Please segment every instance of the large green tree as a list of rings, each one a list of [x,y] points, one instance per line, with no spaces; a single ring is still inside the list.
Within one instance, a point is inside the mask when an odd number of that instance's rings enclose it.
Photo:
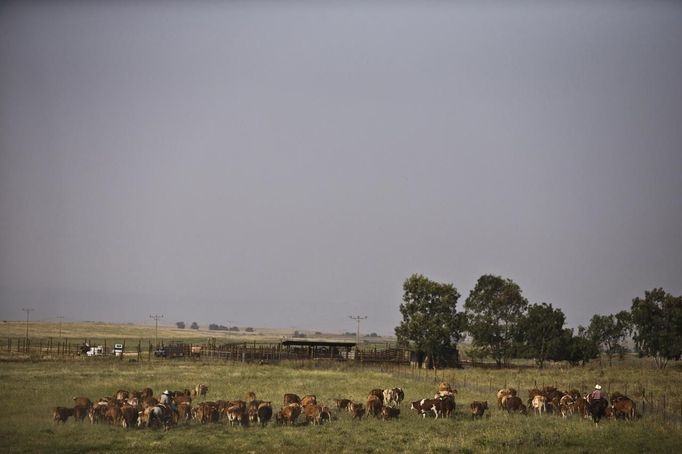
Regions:
[[[565,360],[574,365],[585,364],[591,360],[599,356],[599,351],[598,346],[594,340],[590,338],[585,327],[579,326],[575,335],[573,330],[568,328],[564,329],[560,348],[555,352],[557,356],[549,359],[558,360]]]
[[[419,351],[429,356],[435,366],[444,363],[461,336],[462,315],[456,311],[456,305],[460,295],[453,284],[433,282],[421,274],[413,274],[403,283],[403,303],[399,306],[403,318],[399,326],[394,329],[399,342],[404,345],[412,345]]]
[[[622,311],[616,314],[606,315],[601,315],[597,314],[592,317],[588,330],[588,335],[599,347],[601,351],[607,355],[609,362],[611,366],[613,356],[617,354],[622,355],[626,350],[624,343],[627,336],[630,324],[630,315],[628,311]]]
[[[654,357],[658,369],[665,368],[669,360],[678,360],[682,355],[682,296],[674,296],[665,292],[661,287],[645,292],[644,300],[638,297],[632,300],[631,316],[635,345],[640,354]]]
[[[522,295],[520,287],[511,280],[492,275],[484,275],[479,278],[475,287],[471,292],[464,305],[466,318],[466,330],[472,338],[474,346],[479,347],[495,360],[498,367],[511,358],[515,351],[515,340],[518,336],[518,325],[528,304],[527,300]]]
[[[519,340],[521,345],[520,350],[522,355],[526,357],[535,359],[539,368],[543,368],[544,364],[547,359],[554,359],[559,355],[564,337],[563,326],[565,322],[565,316],[561,309],[557,308],[553,308],[551,304],[542,303],[529,305],[527,312],[519,321]]]

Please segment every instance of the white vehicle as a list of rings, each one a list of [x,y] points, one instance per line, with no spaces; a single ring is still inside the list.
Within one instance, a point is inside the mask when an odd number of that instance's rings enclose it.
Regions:
[[[104,354],[104,350],[102,346],[96,346],[94,347],[90,347],[90,348],[86,353],[87,356],[101,356]]]
[[[112,353],[116,356],[122,356],[124,351],[124,347],[123,344],[115,344]]]

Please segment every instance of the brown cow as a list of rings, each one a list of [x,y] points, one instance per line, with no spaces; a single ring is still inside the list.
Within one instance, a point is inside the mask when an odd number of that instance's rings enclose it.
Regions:
[[[120,421],[122,416],[120,407],[114,404],[112,405],[108,405],[104,413],[104,420],[110,424],[117,425]]]
[[[271,402],[263,402],[258,406],[257,413],[257,418],[259,423],[264,426],[271,420],[273,412]]]
[[[195,420],[199,421],[202,425],[210,422],[218,422],[219,418],[218,405],[214,402],[207,401],[199,404],[195,407],[193,407],[192,411]]]
[[[517,395],[517,391],[513,388],[503,388],[498,390],[497,395],[497,405],[498,409],[503,409],[503,400],[507,397],[511,396],[515,396]]]
[[[253,400],[248,402],[247,409],[249,421],[253,423],[257,422],[258,418],[258,408],[262,401],[258,400]]]
[[[440,393],[444,391],[452,393],[453,391],[449,383],[445,382],[441,382],[438,387],[438,393]]]
[[[356,419],[361,420],[365,413],[365,410],[362,403],[355,403],[351,402],[349,406],[349,412],[353,415],[352,418],[354,420]]]
[[[456,408],[456,403],[453,394],[442,396],[435,400],[437,401],[436,408],[437,413],[436,417],[440,416],[443,417],[450,417]]]
[[[88,408],[92,406],[92,404],[91,400],[87,397],[73,397],[74,405],[83,407]]]
[[[282,422],[281,423],[288,425],[294,425],[296,421],[302,410],[302,407],[297,403],[291,403],[281,409],[277,420]]]
[[[74,419],[77,421],[82,422],[88,415],[90,407],[80,406],[81,405],[77,405],[73,407],[74,413]]]
[[[192,405],[188,402],[182,402],[177,405],[177,418],[178,422],[184,422],[186,423],[190,421],[192,414]]]
[[[245,401],[248,402],[252,401],[256,399],[256,395],[255,392],[251,391],[249,391],[245,393],[244,398]]]
[[[69,416],[73,416],[74,412],[74,408],[62,407],[58,406],[53,408],[53,422],[58,423],[60,422],[65,423]]]
[[[384,406],[382,409],[382,419],[385,420],[391,419],[398,418],[400,414],[400,410],[401,409],[388,406]]]
[[[193,394],[193,396],[200,396],[204,399],[208,391],[208,386],[205,384],[197,384],[194,389]]]
[[[559,403],[559,407],[562,417],[565,418],[573,414],[574,413],[575,405],[574,407],[575,402],[574,398],[570,394],[566,394],[560,399]]]
[[[320,421],[319,417],[322,411],[322,407],[318,405],[314,404],[307,404],[309,405],[303,406],[303,410],[306,420],[308,423],[312,422],[317,425]]]
[[[314,395],[306,395],[301,399],[300,404],[303,407],[313,404],[311,405],[316,405],[317,403],[316,396]]]
[[[488,402],[486,401],[482,402],[478,401],[475,401],[470,404],[470,408],[472,416],[472,419],[478,418],[480,419],[483,417],[484,413],[488,408]]]
[[[346,410],[350,412],[350,405],[352,401],[348,399],[334,399],[335,405],[337,409],[342,410]]]
[[[523,403],[521,399],[517,396],[507,396],[503,402],[504,408],[508,413],[519,412],[523,414],[527,414],[527,407]]]
[[[633,420],[636,416],[636,403],[626,396],[621,395],[616,398],[612,398],[612,403],[611,407],[613,416],[618,419]]]
[[[129,396],[129,392],[126,390],[117,390],[115,396],[115,400],[120,401],[126,400]]]
[[[99,401],[91,407],[89,408],[88,412],[88,416],[92,424],[99,423],[105,419],[105,414],[109,406],[107,402],[103,401]]]
[[[382,400],[375,394],[369,394],[366,404],[366,412],[368,415],[372,415],[376,417],[380,416],[383,407]]]
[[[128,428],[133,427],[137,425],[137,421],[139,414],[139,410],[132,406],[128,405],[123,405],[120,410],[121,414],[121,423],[124,428]]]
[[[228,420],[231,426],[240,425],[248,425],[248,411],[244,407],[235,405],[230,407],[225,410]]]
[[[147,387],[143,389],[140,394],[140,397],[142,400],[153,397],[153,391],[151,388]]]
[[[384,399],[383,390],[383,389],[375,388],[370,391],[368,397],[373,395],[379,398],[383,406]]]
[[[299,404],[301,403],[301,400],[299,396],[295,394],[289,393],[285,394],[284,395],[284,406],[287,406],[294,403]]]

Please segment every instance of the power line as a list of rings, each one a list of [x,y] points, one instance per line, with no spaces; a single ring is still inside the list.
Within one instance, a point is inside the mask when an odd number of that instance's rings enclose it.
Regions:
[[[156,324],[155,331],[155,345],[158,346],[158,323],[159,319],[163,318],[163,315],[157,315],[159,314],[151,315],[150,313],[149,318],[150,318],[154,319]]]
[[[357,316],[349,316],[350,319],[356,320],[357,324],[356,343],[356,349],[359,348],[360,342],[360,324],[361,320],[367,319],[369,317],[365,316],[355,315]]]
[[[29,316],[30,312],[36,310],[34,309],[21,308],[23,309],[21,310],[26,312],[26,339],[28,342],[28,332],[29,320]]]

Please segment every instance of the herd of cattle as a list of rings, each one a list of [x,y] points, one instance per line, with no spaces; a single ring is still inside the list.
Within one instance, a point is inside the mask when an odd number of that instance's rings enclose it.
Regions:
[[[329,406],[319,404],[315,395],[284,394],[282,407],[275,413],[271,401],[258,400],[254,392],[248,391],[241,400],[206,400],[208,385],[198,383],[193,390],[165,391],[157,398],[149,387],[139,391],[118,390],[113,396],[101,398],[94,402],[86,397],[73,397],[74,407],[53,407],[53,419],[55,423],[67,421],[70,417],[79,422],[88,418],[91,423],[105,423],[127,427],[168,428],[178,424],[193,421],[203,424],[224,421],[232,426],[247,426],[251,424],[267,425],[272,419],[279,425],[295,425],[302,414],[307,424],[322,424],[332,421],[332,411]],[[497,408],[506,412],[528,414],[529,408],[538,414],[553,413],[568,417],[575,414],[584,417],[591,417],[596,424],[603,417],[633,419],[637,415],[634,401],[619,393],[614,393],[609,403],[605,398],[591,399],[589,395],[584,397],[574,389],[566,393],[551,387],[530,390],[525,405],[514,388],[500,389],[497,393]],[[371,389],[365,402],[355,402],[350,399],[334,399],[333,406],[338,414],[348,412],[353,420],[360,420],[366,415],[386,420],[398,418],[405,395],[403,389],[399,388]],[[433,398],[425,398],[411,402],[410,409],[424,417],[445,418],[452,416],[456,408],[455,395],[457,391],[444,382],[439,384],[437,392]],[[469,407],[471,418],[482,418],[488,408],[488,402],[473,401]]]
[[[614,392],[609,400],[604,396],[597,397],[593,394],[583,395],[577,390],[573,389],[567,392],[560,391],[556,387],[546,386],[542,390],[536,388],[529,390],[526,405],[518,395],[514,388],[504,388],[497,391],[497,408],[511,413],[516,412],[527,414],[529,409],[539,415],[546,413],[560,414],[565,418],[575,414],[585,418],[591,418],[597,425],[602,418],[632,420],[637,417],[636,405],[634,401],[619,392]]]

